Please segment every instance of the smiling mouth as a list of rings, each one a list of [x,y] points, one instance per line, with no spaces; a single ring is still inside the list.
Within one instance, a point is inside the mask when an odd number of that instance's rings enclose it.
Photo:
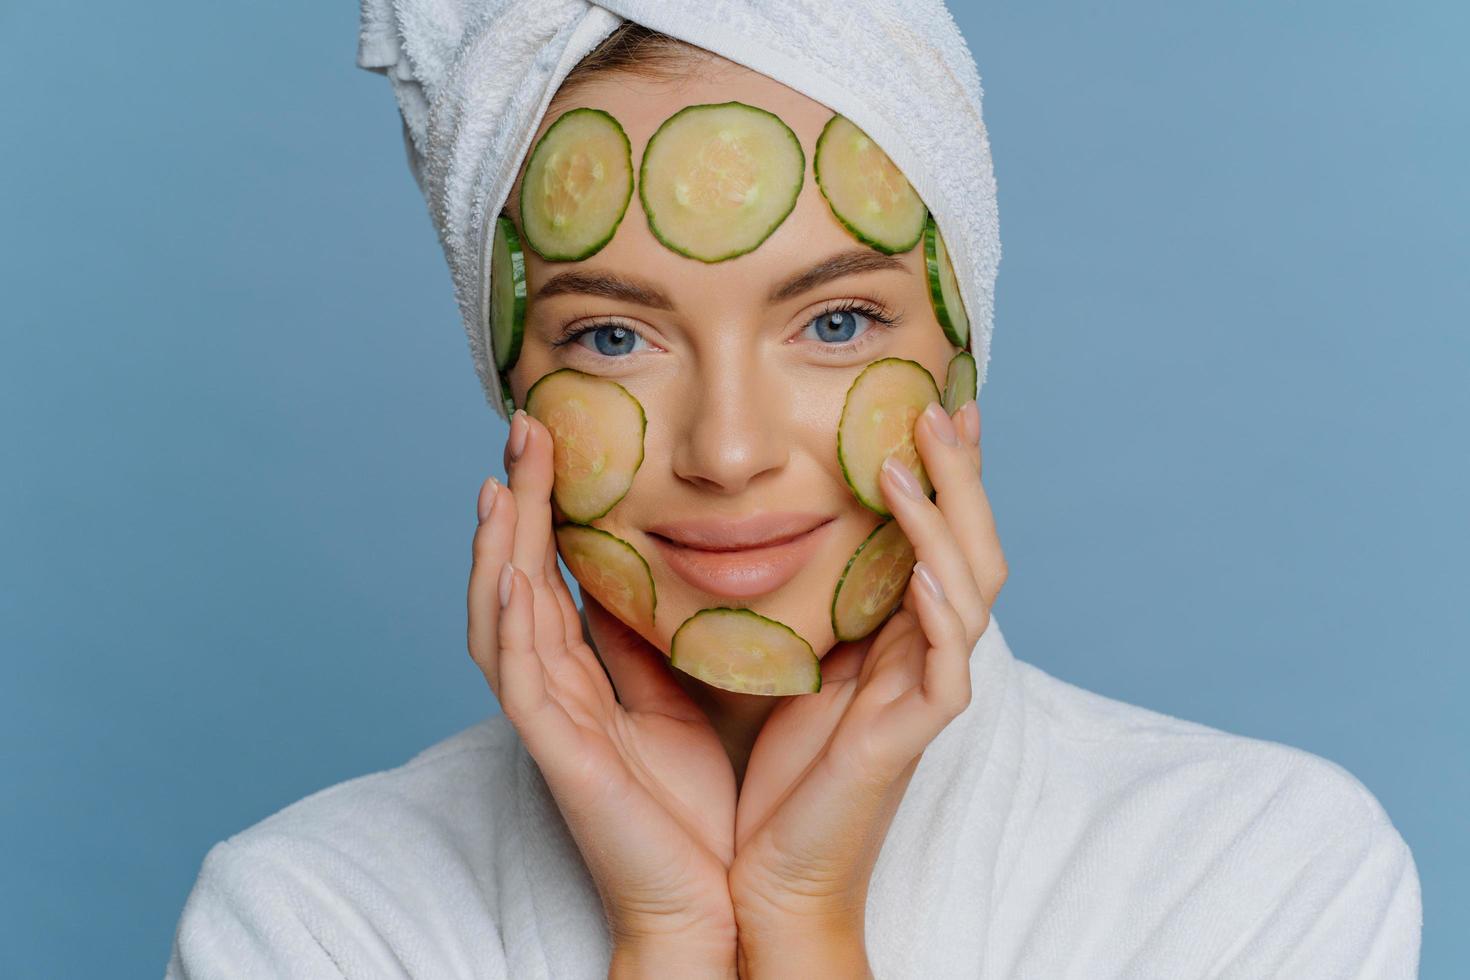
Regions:
[[[682,544],[654,531],[645,532],[652,538],[669,567],[689,584],[700,591],[731,598],[750,598],[773,591],[790,581],[807,562],[824,537],[825,531],[836,519],[829,519],[806,531],[775,538],[752,547],[698,547]]]

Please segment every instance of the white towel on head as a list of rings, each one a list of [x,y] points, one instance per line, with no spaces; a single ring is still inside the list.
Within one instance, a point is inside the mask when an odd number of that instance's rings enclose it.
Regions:
[[[969,343],[982,386],[987,373],[1000,245],[995,180],[981,108],[982,90],[974,59],[943,0],[568,0],[363,0],[357,65],[389,76],[401,111],[411,169],[423,192],[447,259],[477,372],[489,403],[504,415],[499,382],[486,329],[489,287],[488,231],[505,203],[531,141],[560,82],[584,56],[626,19],[681,39],[767,75],[850,119],[886,152],[926,204],[943,232],[971,324]],[[833,70],[823,51],[842,51],[841,70]]]

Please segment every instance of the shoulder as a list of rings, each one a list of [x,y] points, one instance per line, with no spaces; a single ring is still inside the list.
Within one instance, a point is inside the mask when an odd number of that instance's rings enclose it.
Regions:
[[[484,967],[500,957],[495,926],[501,840],[494,827],[513,820],[517,733],[502,715],[494,715],[426,749],[400,766],[351,779],[311,794],[213,846],[205,856],[178,923],[167,976],[180,978],[224,972],[287,976],[402,976],[407,957],[429,957],[409,973],[427,975],[452,967],[455,955],[470,955]],[[454,949],[459,940],[483,949]]]
[[[1225,731],[1088,691],[1052,676],[1031,664],[1018,661],[1029,710],[1043,719],[1055,760],[1099,794],[1122,804],[1137,796],[1185,807],[1206,798],[1212,811],[1249,809],[1264,822],[1286,833],[1304,834],[1303,841],[1320,842],[1325,832],[1393,826],[1382,804],[1358,778],[1338,763],[1294,746]]]
[[[339,847],[345,839],[369,845],[394,837],[404,824],[418,824],[446,836],[456,836],[473,827],[482,828],[488,814],[505,807],[510,798],[503,788],[514,778],[513,765],[518,736],[508,720],[497,713],[421,751],[397,767],[360,776],[323,789],[292,804],[228,839],[236,848],[273,847],[290,840],[333,840]]]
[[[1029,723],[1042,732],[1044,766],[1034,817],[1053,853],[1035,852],[1057,878],[1129,912],[1111,931],[1114,949],[1130,948],[1131,968],[1156,976],[1206,966],[1225,975],[1331,975],[1412,976],[1417,964],[1421,919],[1419,882],[1412,854],[1380,802],[1358,778],[1336,762],[1289,745],[1232,733],[1086,691],[1018,660]],[[1038,898],[1056,908],[1061,891]]]

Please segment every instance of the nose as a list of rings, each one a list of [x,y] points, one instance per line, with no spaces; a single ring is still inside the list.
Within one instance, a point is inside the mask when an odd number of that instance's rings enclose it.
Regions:
[[[760,366],[753,361],[736,365],[727,358],[712,370],[691,372],[681,419],[675,424],[676,438],[671,460],[676,475],[708,492],[730,495],[741,493],[762,474],[780,470],[790,458],[789,409],[789,394],[762,377]]]

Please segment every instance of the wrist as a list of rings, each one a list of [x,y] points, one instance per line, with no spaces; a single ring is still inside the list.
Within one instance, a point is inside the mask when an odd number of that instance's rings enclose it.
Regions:
[[[734,980],[737,976],[737,957],[734,937],[674,936],[658,936],[621,939],[615,942],[609,970],[609,980],[674,977],[696,980]]]
[[[767,977],[818,976],[835,980],[872,980],[873,975],[867,959],[863,923],[860,917],[836,916],[822,919],[790,918],[783,922],[758,925],[742,923],[737,938],[737,965],[740,977],[757,980]]]

